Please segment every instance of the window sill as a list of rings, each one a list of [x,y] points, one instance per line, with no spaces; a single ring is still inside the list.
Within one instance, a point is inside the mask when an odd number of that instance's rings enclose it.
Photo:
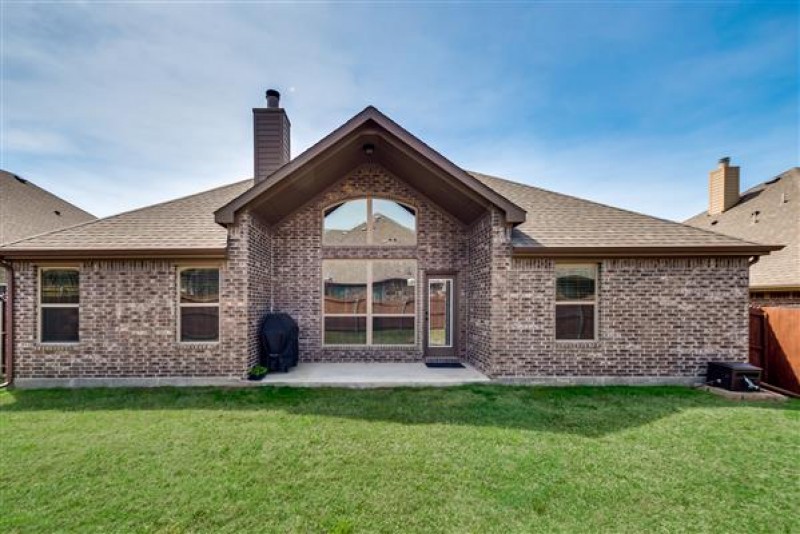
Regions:
[[[389,350],[393,351],[406,350],[415,350],[420,348],[417,344],[410,345],[326,345],[324,344],[320,346],[322,350],[357,350],[376,351]]]
[[[578,347],[583,347],[598,346],[602,344],[602,340],[598,339],[589,339],[583,340],[579,339],[571,340],[567,340],[555,339],[556,346],[565,347],[573,346]]]
[[[45,342],[37,341],[35,344],[35,348],[47,351],[49,350],[52,351],[65,350],[74,348],[79,347],[82,345],[80,341],[76,342]]]
[[[179,347],[184,347],[188,348],[195,347],[207,347],[220,345],[220,341],[205,341],[207,342],[199,341],[177,341],[176,344]]]

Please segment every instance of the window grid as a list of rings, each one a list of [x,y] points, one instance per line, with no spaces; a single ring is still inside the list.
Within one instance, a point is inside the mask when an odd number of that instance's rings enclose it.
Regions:
[[[54,267],[44,267],[39,270],[38,298],[39,304],[38,339],[40,343],[53,344],[74,344],[79,343],[80,337],[80,330],[78,325],[77,341],[45,341],[43,336],[44,332],[44,320],[45,310],[50,309],[77,309],[80,317],[80,270],[76,267]],[[78,277],[78,302],[72,303],[45,303],[43,290],[45,273],[52,271],[69,271],[77,273]]]
[[[179,343],[194,344],[214,344],[219,343],[221,329],[220,296],[222,287],[221,272],[218,266],[207,266],[193,265],[180,267],[179,266],[177,276],[177,301],[178,305],[177,322],[177,338]],[[213,270],[217,271],[218,289],[217,298],[215,302],[182,302],[181,275],[183,271],[195,269]],[[217,308],[217,338],[213,340],[183,340],[182,335],[182,308]]]
[[[380,246],[391,247],[416,246],[417,242],[417,211],[415,207],[400,201],[386,197],[376,197],[368,196],[349,199],[342,202],[343,203],[351,201],[366,200],[366,244],[354,244],[346,245],[325,243],[325,234],[326,230],[325,225],[325,212],[333,206],[340,203],[327,206],[323,211],[322,223],[323,229],[323,246],[356,247],[373,247]],[[414,242],[405,244],[401,243],[392,244],[390,243],[374,243],[374,233],[373,200],[384,200],[394,202],[408,209],[410,209],[414,217],[414,226],[413,230]]]
[[[375,260],[343,259],[341,260],[324,260],[323,263],[340,261],[363,262],[367,263],[366,276],[366,313],[333,313],[325,311],[325,282],[323,278],[322,299],[322,335],[323,347],[338,348],[352,346],[365,347],[412,347],[416,345],[417,333],[417,285],[414,286],[415,302],[412,313],[404,314],[389,314],[372,312],[373,306],[373,264],[382,261],[398,261],[396,260]],[[325,338],[325,321],[326,317],[362,317],[366,319],[366,344],[328,344]],[[414,328],[413,337],[414,341],[409,344],[373,344],[373,321],[374,317],[403,318],[413,318]],[[417,279],[416,260],[405,259],[399,261],[414,261],[415,267],[415,280]]]
[[[594,278],[594,287],[593,298],[590,300],[579,300],[571,299],[559,300],[556,293],[555,303],[556,311],[559,306],[579,305],[582,306],[592,306],[593,316],[593,338],[559,338],[557,335],[557,325],[554,323],[556,327],[555,337],[556,341],[563,342],[586,342],[597,341],[599,338],[599,332],[598,328],[599,324],[598,304],[599,296],[599,265],[595,263],[559,263],[556,265],[569,265],[575,267],[587,267],[592,270]],[[557,285],[558,276],[555,281]],[[557,313],[556,318],[557,323]]]

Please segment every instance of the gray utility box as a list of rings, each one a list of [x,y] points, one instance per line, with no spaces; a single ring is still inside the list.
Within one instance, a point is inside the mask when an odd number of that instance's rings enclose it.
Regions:
[[[751,391],[759,389],[761,374],[762,369],[748,363],[728,362],[709,362],[707,372],[707,384],[733,391]]]

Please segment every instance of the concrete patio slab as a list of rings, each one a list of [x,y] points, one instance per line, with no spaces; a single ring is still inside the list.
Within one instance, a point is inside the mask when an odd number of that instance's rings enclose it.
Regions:
[[[450,386],[474,383],[490,382],[489,378],[468,364],[463,368],[428,368],[422,363],[301,363],[287,373],[272,373],[256,384],[270,386],[323,387],[338,387],[361,388],[411,386]]]

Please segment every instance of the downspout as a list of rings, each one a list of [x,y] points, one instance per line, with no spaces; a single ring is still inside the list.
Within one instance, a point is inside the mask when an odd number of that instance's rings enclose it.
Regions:
[[[4,344],[5,343],[3,354],[5,361],[5,380],[0,384],[0,388],[5,388],[13,383],[13,322],[12,318],[13,314],[14,276],[12,264],[4,260],[0,259],[0,266],[6,270],[7,276],[7,287],[4,305],[5,309],[4,318],[6,324]]]

